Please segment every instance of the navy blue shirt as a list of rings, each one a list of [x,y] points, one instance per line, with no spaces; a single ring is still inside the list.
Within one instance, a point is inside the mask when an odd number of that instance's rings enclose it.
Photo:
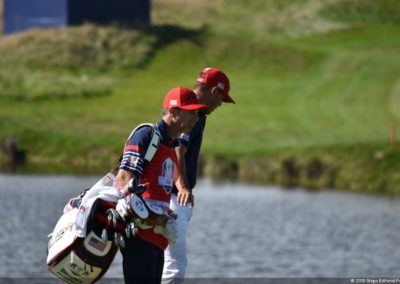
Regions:
[[[149,146],[152,136],[152,130],[150,126],[143,126],[134,133],[129,136],[125,145],[122,159],[119,168],[133,173],[138,176],[142,174],[145,164],[144,156]],[[167,131],[166,130],[166,123],[161,119],[156,124],[156,126],[159,130],[161,135],[161,139],[160,143],[170,147],[177,147],[177,140],[172,140]]]
[[[178,143],[182,144],[188,148],[185,154],[186,170],[186,175],[189,188],[192,189],[196,186],[196,182],[198,163],[198,159],[202,142],[203,134],[206,122],[206,115],[200,111],[199,114],[199,119],[191,131],[183,134],[178,137]]]

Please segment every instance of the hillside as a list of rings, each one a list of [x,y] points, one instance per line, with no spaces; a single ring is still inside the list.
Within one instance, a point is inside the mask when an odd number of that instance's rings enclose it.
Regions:
[[[232,95],[238,104],[223,106],[209,118],[202,152],[209,162],[206,171],[217,175],[216,164],[233,168],[233,175],[246,180],[283,184],[287,186],[330,187],[353,190],[399,194],[400,169],[398,145],[389,146],[390,130],[400,128],[400,56],[399,19],[400,5],[395,1],[352,0],[318,1],[310,0],[292,1],[247,1],[233,0],[203,1],[153,0],[153,26],[97,27],[91,25],[61,30],[31,31],[0,40],[0,138],[17,137],[19,149],[27,151],[27,164],[19,169],[25,171],[39,171],[100,172],[112,165],[132,127],[141,122],[157,120],[161,114],[161,100],[167,90],[178,85],[192,86],[197,73],[206,66],[218,66],[228,73],[232,82]],[[400,137],[398,130],[395,134],[398,142]]]

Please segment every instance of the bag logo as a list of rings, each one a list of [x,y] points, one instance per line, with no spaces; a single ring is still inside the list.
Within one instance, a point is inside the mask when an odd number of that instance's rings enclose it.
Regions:
[[[167,194],[170,194],[172,189],[173,184],[173,180],[174,164],[171,158],[167,158],[163,163],[162,168],[162,175],[158,177],[158,184],[164,188]]]

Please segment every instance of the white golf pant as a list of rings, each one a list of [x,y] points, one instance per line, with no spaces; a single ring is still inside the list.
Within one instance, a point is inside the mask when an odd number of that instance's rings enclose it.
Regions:
[[[186,234],[188,227],[189,222],[192,215],[192,208],[188,205],[184,207],[179,205],[177,202],[177,197],[175,193],[171,195],[170,209],[174,211],[177,215],[177,227],[178,237],[175,243],[169,245],[165,251],[164,256],[163,283],[182,283],[184,278],[187,264],[186,253]]]

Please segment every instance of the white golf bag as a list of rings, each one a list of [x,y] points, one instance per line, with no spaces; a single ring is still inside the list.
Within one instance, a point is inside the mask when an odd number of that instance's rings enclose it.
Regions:
[[[92,283],[101,278],[108,269],[112,262],[118,249],[117,245],[112,241],[106,241],[101,238],[101,234],[107,219],[106,212],[109,208],[115,208],[116,201],[121,197],[118,190],[112,187],[103,185],[107,180],[111,180],[116,177],[111,174],[107,175],[88,191],[82,199],[80,206],[67,211],[58,221],[51,236],[48,246],[47,264],[50,270],[55,276],[68,283],[75,284],[83,284]]]

